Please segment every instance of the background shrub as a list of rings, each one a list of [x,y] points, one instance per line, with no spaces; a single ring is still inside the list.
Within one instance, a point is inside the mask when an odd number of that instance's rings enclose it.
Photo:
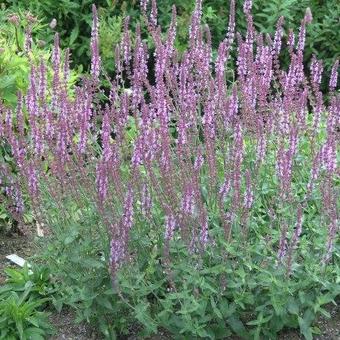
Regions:
[[[340,29],[340,23],[339,19],[340,5],[337,0],[322,1],[318,0],[272,0],[266,1],[254,0],[253,5],[254,26],[263,33],[274,33],[276,24],[280,16],[284,16],[286,33],[290,27],[296,32],[306,8],[310,7],[314,20],[308,28],[308,43],[305,49],[305,64],[307,65],[313,53],[323,61],[328,72],[329,72],[334,61],[340,54],[339,50],[340,40],[338,33]],[[5,0],[5,5],[15,12],[19,10],[28,10],[35,14],[46,28],[38,37],[49,43],[54,39],[48,26],[53,19],[57,19],[57,29],[60,34],[63,48],[69,47],[77,61],[77,65],[81,64],[88,70],[90,57],[89,44],[91,15],[89,15],[92,2],[88,0],[38,1]],[[141,17],[138,0],[127,1],[106,1],[102,0],[96,2],[100,18],[103,23],[100,33],[102,58],[108,72],[113,70],[112,56],[115,45],[120,41],[124,17],[130,16],[132,33]],[[175,4],[178,14],[178,30],[176,46],[182,52],[187,46],[187,28],[190,23],[191,14],[194,8],[194,1],[158,1],[158,21],[162,27],[167,28],[171,18],[171,8]],[[225,36],[228,23],[229,9],[224,0],[205,0],[203,4],[203,11],[202,22],[209,25],[212,33],[212,47],[216,51],[219,43]],[[246,28],[246,21],[242,11],[242,4],[237,3],[236,10],[236,27],[238,31],[245,32]],[[286,55],[282,64],[287,67],[290,59]]]

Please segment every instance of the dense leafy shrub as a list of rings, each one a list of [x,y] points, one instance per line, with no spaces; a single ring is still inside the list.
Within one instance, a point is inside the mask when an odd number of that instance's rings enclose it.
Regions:
[[[339,97],[336,92],[338,60],[333,66],[329,84],[329,103],[324,102],[320,88],[323,72],[322,62],[312,57],[310,71],[304,70],[303,64],[306,30],[312,19],[309,9],[302,20],[297,40],[290,34],[287,48],[283,52],[289,54],[290,64],[287,70],[280,65],[284,21],[279,18],[274,37],[267,37],[256,32],[251,13],[252,1],[246,0],[243,9],[247,22],[245,38],[235,32],[235,2],[232,0],[227,35],[219,44],[216,60],[212,60],[211,33],[202,23],[202,3],[198,0],[191,19],[188,47],[181,55],[174,47],[176,34],[176,11],[174,7],[168,32],[163,34],[157,23],[155,1],[141,3],[145,22],[154,45],[154,68],[148,69],[148,50],[138,25],[133,42],[126,24],[122,41],[116,50],[115,74],[108,93],[100,88],[101,65],[97,10],[93,7],[91,75],[75,88],[71,97],[66,88],[69,77],[69,64],[60,58],[59,39],[56,35],[52,55],[52,81],[46,77],[44,61],[32,69],[24,106],[20,100],[16,112],[2,109],[1,137],[7,141],[20,173],[18,185],[29,193],[36,220],[45,224],[49,243],[44,240],[45,256],[55,280],[61,284],[62,296],[53,300],[58,309],[66,302],[78,310],[79,318],[94,322],[108,338],[135,331],[148,335],[164,329],[175,336],[213,338],[221,338],[233,333],[245,338],[273,338],[285,327],[298,327],[307,340],[318,330],[311,325],[319,313],[329,316],[323,306],[339,297],[339,256],[337,203],[339,182],[336,154],[339,118]],[[237,47],[235,70],[227,67],[233,45]],[[22,107],[28,111],[28,127],[24,128]],[[6,178],[5,170],[0,167],[0,179]]]
[[[285,17],[285,27],[297,30],[300,25],[301,18],[306,8],[310,7],[313,14],[313,21],[308,28],[309,38],[305,50],[305,62],[307,63],[313,53],[324,62],[326,69],[330,71],[334,58],[339,56],[339,49],[340,39],[338,34],[340,27],[339,15],[340,5],[337,0],[320,1],[316,0],[271,0],[265,1],[255,0],[253,7],[253,17],[255,27],[264,33],[274,34],[275,25],[281,15]],[[57,22],[57,27],[62,39],[62,46],[71,48],[78,62],[86,66],[89,66],[89,24],[91,20],[89,10],[92,3],[90,0],[65,1],[46,1],[32,0],[25,2],[18,0],[5,0],[10,8],[23,8],[34,13],[40,18],[44,18],[44,23],[47,28],[46,33],[41,35],[41,39],[50,42],[52,38],[50,30],[47,25],[55,18]],[[100,30],[100,37],[102,57],[107,71],[112,71],[111,55],[115,45],[119,42],[123,25],[123,17],[130,16],[134,30],[140,17],[139,1],[135,0],[129,1],[124,0],[112,1],[96,1],[99,10],[99,14],[104,24]],[[194,8],[194,1],[187,1],[176,0],[172,1],[158,1],[158,21],[162,27],[168,27],[171,17],[172,4],[176,6],[178,14],[178,26],[176,46],[182,52],[187,46],[187,28],[190,23],[191,14]],[[225,36],[228,22],[229,10],[224,0],[205,0],[203,4],[202,22],[210,26],[212,33],[212,45],[214,50],[218,49],[218,44]],[[236,19],[237,30],[245,32],[247,24],[242,11],[242,3],[237,3],[236,10]],[[284,59],[284,65],[288,66],[289,60],[286,55]]]
[[[14,107],[16,104],[18,91],[25,92],[27,88],[31,62],[35,63],[41,59],[47,60],[49,57],[48,51],[45,51],[42,47],[42,42],[32,38],[42,27],[35,17],[28,13],[15,13],[1,9],[0,14],[0,43],[1,47],[0,56],[0,94],[2,101],[5,106],[10,106]]]
[[[86,71],[90,61],[89,40],[91,31],[90,27],[91,17],[90,13],[92,2],[91,0],[79,0],[75,1],[71,0],[57,1],[51,0],[45,1],[35,0],[29,1],[9,0],[6,1],[8,9],[16,12],[21,10],[28,11],[35,14],[40,20],[45,29],[37,35],[38,39],[45,41],[49,45],[53,40],[54,32],[57,31],[60,35],[63,49],[68,48],[72,51],[75,65],[80,66],[85,66]],[[102,57],[106,67],[107,71],[112,71],[113,66],[112,61],[112,55],[114,51],[114,45],[120,41],[123,24],[123,20],[120,3],[118,2],[102,0],[95,3],[100,7],[100,17],[105,23],[100,29]],[[135,1],[130,2],[135,4]]]

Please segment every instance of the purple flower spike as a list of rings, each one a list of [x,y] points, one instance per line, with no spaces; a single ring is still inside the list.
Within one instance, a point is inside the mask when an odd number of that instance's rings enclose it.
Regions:
[[[94,4],[92,7],[93,17],[93,19],[91,37],[91,74],[93,78],[94,81],[97,82],[99,77],[101,64],[101,59],[99,53],[99,32],[98,34],[99,25],[96,6]]]

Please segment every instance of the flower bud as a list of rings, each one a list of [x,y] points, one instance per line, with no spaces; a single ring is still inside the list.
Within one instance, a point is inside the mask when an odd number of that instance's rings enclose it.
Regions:
[[[305,16],[305,21],[307,24],[311,23],[313,19],[312,15],[311,10],[308,6],[306,9]]]
[[[26,20],[27,19],[29,23],[33,23],[37,22],[37,18],[32,15],[33,14],[28,13],[26,16]]]
[[[8,21],[15,25],[16,26],[18,26],[20,22],[20,19],[18,15],[14,14],[8,17]]]

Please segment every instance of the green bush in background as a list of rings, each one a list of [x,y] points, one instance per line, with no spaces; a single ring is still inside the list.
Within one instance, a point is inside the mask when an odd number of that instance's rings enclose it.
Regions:
[[[91,5],[95,2],[98,8],[101,21],[105,23],[101,27],[100,35],[101,41],[101,51],[105,66],[112,70],[113,66],[113,46],[120,41],[123,19],[127,15],[131,17],[131,25],[133,31],[137,22],[140,18],[139,1],[135,0],[126,1],[118,0],[63,0],[59,1],[51,0],[32,0],[28,1],[20,0],[4,0],[6,7],[14,11],[23,10],[28,10],[41,19],[41,23],[46,24],[46,30],[40,33],[40,38],[49,43],[53,38],[52,30],[47,25],[54,19],[58,20],[55,29],[60,33],[63,47],[69,47],[77,64],[82,64],[87,70],[89,63],[89,44],[91,17]],[[306,63],[313,53],[325,62],[325,66],[328,71],[334,61],[340,54],[340,38],[338,33],[340,29],[340,2],[336,0],[270,0],[266,1],[254,0],[253,8],[254,24],[259,31],[272,34],[279,16],[284,16],[286,32],[288,28],[297,29],[306,8],[310,7],[313,17],[313,21],[308,30],[309,39],[306,47],[305,56]],[[185,39],[187,35],[192,11],[194,7],[194,0],[157,0],[159,21],[163,28],[168,26],[170,22],[172,5],[176,6],[178,14],[178,26],[177,47],[182,51],[185,47]],[[229,12],[229,5],[227,0],[204,0],[203,5],[203,22],[208,24],[212,31],[213,47],[217,48],[218,42],[222,40],[226,32]],[[242,12],[242,2],[238,2],[236,9],[237,19],[237,30],[241,31],[246,28],[246,22]]]

